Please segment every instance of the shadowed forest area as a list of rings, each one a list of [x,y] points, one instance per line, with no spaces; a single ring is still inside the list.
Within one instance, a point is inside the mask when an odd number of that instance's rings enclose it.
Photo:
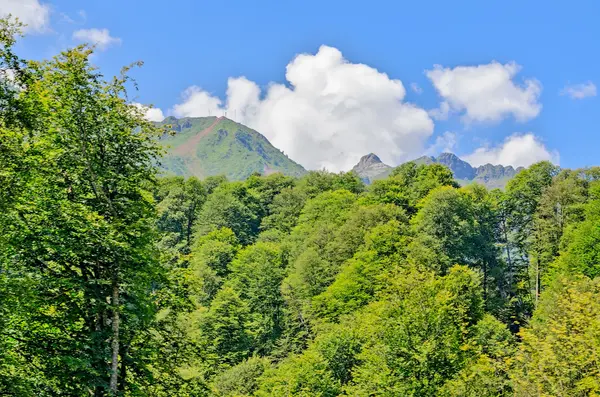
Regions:
[[[460,187],[446,166],[408,163],[394,169],[389,176],[366,187],[356,174],[312,171],[299,178],[256,174],[239,183],[220,178],[160,177],[158,167],[163,150],[158,140],[169,127],[145,121],[143,110],[132,105],[126,91],[136,88],[125,67],[122,75],[107,80],[90,64],[91,49],[82,45],[43,62],[20,59],[13,50],[19,27],[4,19],[0,31],[0,253],[0,395],[13,396],[467,396],[600,396],[600,168],[564,170],[542,161],[518,173],[503,190],[489,190],[477,184]]]

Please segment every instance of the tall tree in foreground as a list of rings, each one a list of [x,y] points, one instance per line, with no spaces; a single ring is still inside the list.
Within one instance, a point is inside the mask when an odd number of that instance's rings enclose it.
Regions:
[[[2,109],[2,138],[9,138],[12,153],[19,156],[2,155],[3,170],[20,188],[16,194],[7,185],[2,186],[3,209],[0,213],[2,287],[13,294],[13,309],[2,325],[2,334],[12,340],[12,353],[43,373],[43,379],[35,380],[31,395],[118,395],[126,389],[125,377],[139,361],[133,350],[138,331],[144,329],[152,318],[151,285],[158,277],[154,241],[154,210],[150,194],[142,188],[154,179],[156,158],[159,154],[155,129],[134,106],[128,104],[126,94],[127,72],[108,82],[89,64],[91,50],[85,46],[64,52],[49,62],[29,62],[16,75],[13,109]],[[4,57],[8,56],[10,43],[5,39]]]

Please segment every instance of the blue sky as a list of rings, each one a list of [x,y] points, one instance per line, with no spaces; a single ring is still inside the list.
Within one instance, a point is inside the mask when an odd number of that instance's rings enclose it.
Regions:
[[[567,168],[598,164],[600,105],[595,86],[600,83],[599,1],[588,0],[564,2],[532,1],[430,1],[396,2],[308,1],[300,2],[234,1],[212,2],[184,0],[150,1],[0,0],[0,12],[17,14],[30,25],[25,38],[18,46],[19,54],[27,58],[46,58],[85,39],[103,41],[93,59],[107,75],[116,73],[121,66],[142,59],[146,65],[133,73],[141,88],[134,101],[159,107],[163,115],[194,116],[221,113],[229,109],[228,117],[234,117],[264,133],[277,146],[308,168],[345,169],[366,151],[375,151],[387,162],[396,163],[421,154],[433,154],[448,148],[473,163],[500,162],[524,165],[546,157]],[[228,104],[227,88],[243,97]],[[228,85],[228,78],[246,77],[236,85]],[[293,63],[297,54],[308,54],[304,61]]]

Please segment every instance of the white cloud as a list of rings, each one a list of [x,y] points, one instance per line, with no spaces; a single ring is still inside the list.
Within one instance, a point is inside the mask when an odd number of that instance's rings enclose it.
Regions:
[[[587,83],[571,85],[566,86],[561,93],[561,95],[567,95],[573,99],[582,99],[588,97],[593,97],[597,95],[597,90],[596,86],[593,82],[589,81]]]
[[[121,38],[112,37],[108,29],[97,29],[93,28],[91,29],[82,29],[78,30],[73,33],[73,38],[76,40],[89,43],[98,47],[98,49],[103,50],[114,44],[117,45],[121,43]]]
[[[191,86],[185,90],[182,96],[183,102],[174,106],[171,112],[177,117],[197,117],[214,116],[221,112],[219,110],[221,107],[221,100],[204,91],[199,86]]]
[[[548,150],[542,142],[536,136],[531,133],[524,134],[514,134],[506,138],[504,142],[500,145],[495,147],[483,147],[476,149],[473,153],[460,157],[474,166],[483,165],[489,163],[496,165],[497,164],[527,167],[532,164],[540,161],[549,160],[555,164],[559,164],[559,156],[558,152]]]
[[[145,112],[145,118],[150,121],[157,122],[163,121],[165,117],[163,111],[159,108],[151,107],[138,103],[134,103],[132,104]]]
[[[18,18],[22,23],[26,25],[25,32],[45,32],[48,28],[50,17],[50,8],[47,4],[41,3],[37,0],[0,0],[0,16],[4,17],[10,14],[14,17]]]
[[[421,94],[423,91],[421,87],[416,83],[415,84],[414,82],[410,84],[410,87],[412,91],[418,94]]]
[[[486,122],[497,122],[511,115],[518,121],[526,121],[536,117],[540,113],[542,105],[538,102],[542,84],[533,79],[526,80],[520,85],[514,82],[514,78],[520,70],[520,66],[514,63],[502,64],[495,62],[488,64],[473,66],[459,66],[452,69],[436,65],[433,70],[426,71],[426,75],[432,82],[439,94],[452,110],[463,113],[463,121],[468,123],[473,121]]]
[[[426,155],[436,155],[440,153],[447,152],[453,152],[456,146],[457,142],[457,137],[455,133],[447,131],[441,135],[437,137],[435,141],[425,152]]]
[[[429,115],[436,120],[447,120],[450,113],[450,106],[448,102],[444,101],[442,103],[441,101],[439,108],[429,110]]]
[[[310,169],[326,168],[332,171],[348,170],[364,155],[371,152],[376,153],[387,164],[396,164],[422,154],[427,140],[433,131],[434,124],[425,110],[403,101],[406,91],[401,81],[393,79],[367,65],[348,62],[336,48],[322,46],[316,54],[303,54],[298,56],[287,65],[286,76],[289,85],[272,83],[263,94],[257,84],[243,77],[229,79],[226,103],[195,86],[188,88],[183,95],[183,102],[173,107],[172,112],[177,117],[219,115],[226,111],[228,116],[261,132],[275,145],[296,161]]]

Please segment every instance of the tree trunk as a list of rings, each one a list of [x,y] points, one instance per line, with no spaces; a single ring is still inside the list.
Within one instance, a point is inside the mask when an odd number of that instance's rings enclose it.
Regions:
[[[505,245],[507,257],[507,261],[508,267],[510,272],[512,272],[512,263],[510,253],[510,245],[507,228],[506,222],[504,222],[503,231],[504,231]]]
[[[536,288],[535,297],[536,307],[538,304],[540,293],[540,263],[539,252],[536,259]]]
[[[128,344],[124,344],[120,350],[121,361],[120,364],[120,373],[119,384],[118,389],[120,394],[124,395],[126,383],[127,368],[127,364]]]
[[[488,270],[487,261],[483,261],[483,290],[484,308],[486,308],[487,310],[488,290]]]
[[[120,322],[119,313],[119,287],[117,277],[114,275],[112,286],[112,304],[113,308],[112,329],[112,360],[111,364],[110,389],[111,396],[117,396],[118,390],[118,374],[119,340],[119,320]]]

